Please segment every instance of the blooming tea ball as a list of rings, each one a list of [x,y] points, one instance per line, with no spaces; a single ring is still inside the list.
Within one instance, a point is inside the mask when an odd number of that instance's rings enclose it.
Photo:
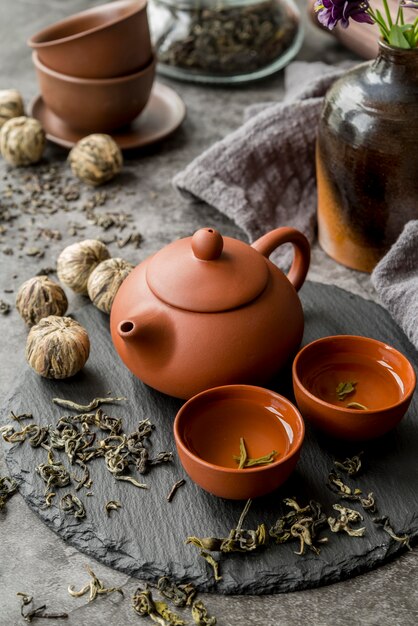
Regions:
[[[68,303],[65,293],[61,286],[54,282],[47,276],[36,276],[24,282],[19,288],[16,299],[16,308],[23,319],[28,325],[32,326],[37,323],[43,318],[52,315],[63,316],[67,309]]]
[[[19,166],[23,166],[36,163],[41,159],[45,145],[45,133],[40,123],[35,119],[23,116],[11,118],[4,123],[0,130],[0,151],[4,159],[12,165]]]
[[[95,186],[100,185],[110,180],[119,173],[122,167],[123,163],[122,153],[115,141],[109,135],[103,134],[92,134],[80,140],[72,149],[68,157],[73,174],[86,183]]]
[[[0,129],[5,122],[12,118],[18,117],[24,115],[24,107],[22,98],[20,94],[17,90],[13,89],[8,89],[4,90],[0,90]]]
[[[132,264],[120,258],[111,258],[100,263],[92,272],[89,277],[87,285],[88,294],[93,304],[103,312],[110,313],[113,301],[120,286],[125,279],[134,267]]]
[[[29,364],[37,373],[46,378],[53,379],[64,379],[72,376],[82,369],[88,358],[90,350],[90,341],[86,330],[76,321],[68,317],[48,316],[42,320],[30,330],[26,345],[26,358]]]
[[[101,242],[97,240],[84,240],[84,241],[73,244],[65,248],[58,258],[57,263],[57,274],[61,282],[68,286],[77,293],[83,294],[87,294],[87,282],[90,274],[99,263],[111,257],[106,246]]]

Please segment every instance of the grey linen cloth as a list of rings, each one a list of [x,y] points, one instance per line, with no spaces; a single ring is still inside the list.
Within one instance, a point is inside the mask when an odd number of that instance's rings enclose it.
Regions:
[[[331,84],[344,72],[348,65],[336,67],[320,63],[294,62],[287,67],[285,73],[285,96],[282,102],[257,104],[247,109],[243,125],[200,155],[172,180],[182,194],[206,202],[233,220],[253,241],[270,230],[282,226],[292,226],[303,232],[312,244],[315,236],[316,220],[315,137],[324,94]],[[382,302],[418,350],[418,220],[408,223],[399,239],[374,270],[372,281]],[[271,255],[271,259],[285,270],[289,267],[293,254],[289,246],[282,246]]]
[[[211,205],[234,221],[248,236],[249,240],[253,241],[270,230],[282,226],[292,226],[303,232],[310,242],[314,241],[316,221],[315,161],[314,157],[316,129],[324,95],[329,86],[343,73],[344,68],[318,63],[295,62],[288,66],[285,75],[286,98],[280,103],[266,103],[250,107],[246,113],[246,120],[242,126],[204,152],[174,178],[173,183],[184,194],[189,194]],[[289,266],[292,252],[286,245],[272,254],[271,259],[284,269]]]
[[[412,343],[418,348],[418,220],[412,220],[406,224],[399,238],[375,268],[372,274],[372,282],[383,304],[402,328]]]

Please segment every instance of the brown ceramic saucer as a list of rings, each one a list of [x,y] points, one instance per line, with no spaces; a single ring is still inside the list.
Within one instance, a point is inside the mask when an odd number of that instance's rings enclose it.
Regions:
[[[178,128],[184,119],[186,111],[185,104],[178,94],[168,86],[155,82],[147,105],[143,112],[128,127],[109,133],[122,150],[138,148],[152,144],[166,138]],[[65,148],[72,148],[86,133],[72,129],[47,107],[41,95],[37,95],[29,105],[29,114],[41,123],[46,133],[47,139]]]

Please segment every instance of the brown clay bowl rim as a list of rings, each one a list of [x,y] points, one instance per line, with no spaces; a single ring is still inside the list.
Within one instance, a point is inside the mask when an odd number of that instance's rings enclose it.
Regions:
[[[206,468],[227,474],[242,476],[270,471],[286,462],[298,453],[303,443],[305,435],[305,425],[303,417],[297,407],[284,396],[266,388],[256,386],[241,384],[217,386],[216,387],[205,390],[195,395],[185,402],[176,415],[173,426],[175,442],[187,456]],[[206,396],[210,396],[227,391],[234,392],[244,391],[256,394],[261,392],[280,399],[293,413],[299,426],[298,432],[295,431],[295,440],[287,454],[279,459],[267,465],[240,469],[236,468],[230,468],[212,463],[206,461],[196,454],[191,451],[184,441],[182,432],[180,432],[179,424],[183,415],[193,403]]]
[[[320,406],[325,408],[334,410],[340,414],[349,414],[353,416],[357,416],[361,419],[368,415],[374,415],[400,406],[411,399],[416,387],[416,374],[414,368],[408,358],[394,347],[384,342],[368,337],[353,335],[333,335],[320,338],[311,342],[302,348],[297,354],[292,365],[292,376],[307,397]],[[330,343],[337,340],[349,343],[353,341],[357,341],[385,349],[398,356],[405,364],[411,376],[411,384],[409,389],[406,389],[402,397],[398,402],[375,409],[353,409],[336,405],[325,401],[310,392],[302,382],[297,371],[301,361],[311,350],[316,348],[320,344]],[[405,382],[404,376],[400,378]]]
[[[136,13],[144,10],[147,5],[147,0],[117,0],[107,4],[103,4],[71,15],[48,26],[29,38],[27,41],[28,46],[35,49],[42,49],[77,40],[110,27],[131,17]],[[116,18],[112,19],[92,28],[64,37],[53,39],[46,41],[36,41],[43,37],[47,36],[50,31],[55,29],[64,27],[68,24],[88,16],[96,14],[101,14],[106,15],[110,8],[113,10],[117,5],[122,6],[126,6],[127,12]]]
[[[97,79],[83,78],[61,73],[54,70],[44,65],[40,60],[36,51],[32,51],[32,60],[36,68],[45,74],[64,82],[82,85],[97,86],[106,86],[115,85],[133,80],[138,78],[142,75],[148,74],[154,67],[156,63],[156,59],[154,55],[146,67],[137,72],[118,77]]]

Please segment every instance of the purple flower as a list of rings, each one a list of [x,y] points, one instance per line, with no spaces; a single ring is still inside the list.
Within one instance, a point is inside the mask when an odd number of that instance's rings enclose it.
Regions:
[[[373,19],[367,12],[369,5],[368,0],[316,0],[314,8],[318,15],[318,20],[322,25],[331,30],[340,22],[343,29],[348,27],[350,18],[358,22],[374,23]]]

